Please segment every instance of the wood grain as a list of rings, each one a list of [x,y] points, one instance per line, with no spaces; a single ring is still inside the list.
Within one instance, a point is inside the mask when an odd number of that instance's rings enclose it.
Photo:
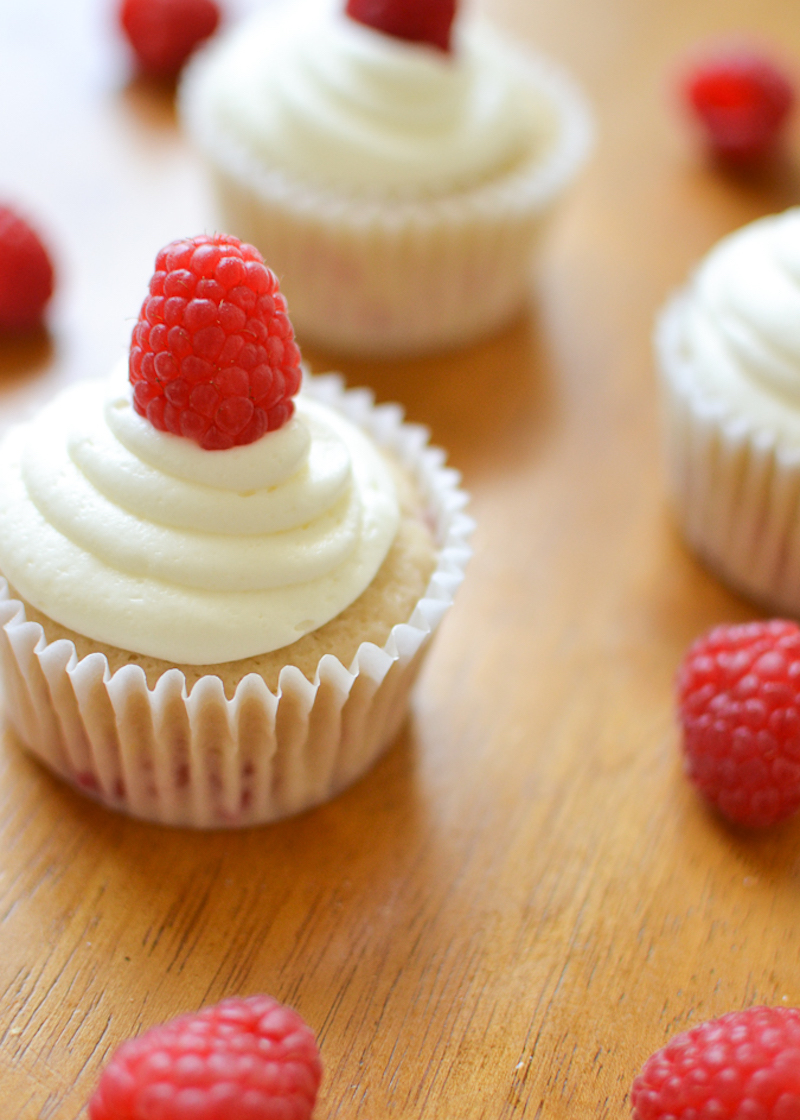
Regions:
[[[593,163],[559,215],[524,319],[470,351],[405,363],[337,363],[351,382],[373,385],[379,399],[399,399],[448,451],[474,496],[476,558],[425,669],[404,734],[373,772],[331,805],[276,826],[237,834],[192,835],[145,826],[106,813],[58,784],[6,737],[0,751],[0,1095],[3,1117],[77,1120],[106,1056],[120,1040],[152,1024],[228,994],[267,991],[294,1004],[318,1032],[326,1067],[319,1120],[624,1117],[629,1084],[645,1057],[679,1028],[755,1002],[800,1004],[800,822],[755,838],[725,827],[703,810],[680,776],[671,701],[673,670],[688,641],[712,623],[757,613],[708,575],[681,545],[664,502],[650,344],[653,313],[694,262],[724,231],[799,200],[800,130],[794,129],[787,158],[749,180],[726,177],[703,164],[668,101],[668,78],[680,53],[703,36],[743,28],[774,44],[798,73],[800,26],[794,0],[560,0],[483,0],[481,7],[506,28],[568,64],[589,92],[598,118],[599,144]],[[6,0],[0,8],[1,191],[35,215],[57,254],[60,285],[48,335],[0,345],[0,425],[5,425],[71,379],[108,369],[126,342],[158,246],[175,236],[214,225],[201,170],[177,131],[170,92],[131,80],[106,0]],[[316,369],[327,367],[329,355],[307,352]]]

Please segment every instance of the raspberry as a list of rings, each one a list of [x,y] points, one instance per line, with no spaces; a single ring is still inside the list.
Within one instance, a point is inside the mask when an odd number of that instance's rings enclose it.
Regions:
[[[281,427],[294,413],[293,397],[301,381],[300,355],[275,275],[266,267],[258,250],[228,235],[176,240],[158,254],[154,273],[132,337],[129,378],[134,388],[134,408],[158,429],[191,439],[207,450],[221,450],[254,442],[267,432]]]
[[[220,12],[214,0],[123,0],[119,12],[119,21],[135,53],[140,68],[143,72],[158,77],[170,78],[177,76],[188,57],[201,42],[213,34],[219,24]]]
[[[46,250],[34,230],[12,210],[0,205],[0,330],[12,332],[30,330],[40,325],[44,309],[53,291],[53,268]]]
[[[717,55],[695,67],[685,82],[685,97],[704,127],[710,149],[718,158],[735,163],[745,163],[760,160],[771,150],[793,104],[794,96],[790,83],[770,60],[747,50],[739,49]]]
[[[244,999],[230,999],[194,1014],[186,1014],[123,1044],[112,1057],[89,1104],[88,1120],[306,1120],[311,1115],[323,1071],[313,1033],[296,1012],[267,996],[254,996]]]
[[[426,43],[445,51],[450,51],[450,34],[456,8],[456,0],[347,0],[346,13],[354,20],[389,35],[409,41]]]
[[[766,826],[786,818],[800,808],[800,628],[793,622],[777,620],[718,627],[692,645],[679,669],[677,687],[687,774],[707,799],[731,820],[749,826]]]
[[[800,1009],[784,1007],[774,1008],[757,1007],[743,1011],[730,1013],[678,1035],[648,1060],[631,1087],[633,1120],[776,1120],[800,1120]]]

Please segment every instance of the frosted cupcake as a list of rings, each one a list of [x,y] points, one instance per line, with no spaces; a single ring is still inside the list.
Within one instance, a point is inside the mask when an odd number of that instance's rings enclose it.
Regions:
[[[800,615],[800,240],[800,208],[754,222],[722,240],[703,261],[685,289],[671,301],[660,319],[656,340],[663,390],[669,481],[685,537],[698,554],[731,585],[778,613]]]
[[[514,45],[484,21],[467,18],[450,29],[454,0],[390,0],[380,5],[342,0],[300,0],[258,14],[215,42],[189,67],[180,92],[183,123],[212,171],[224,225],[259,246],[282,280],[300,338],[357,355],[405,354],[464,344],[497,328],[519,311],[528,295],[532,252],[547,216],[586,159],[591,129],[583,99],[569,78],[552,63]],[[364,24],[372,17],[387,31]]]
[[[365,391],[346,392],[336,376],[301,380],[300,358],[277,283],[255,249],[230,237],[178,241],[162,251],[134,333],[129,366],[105,381],[80,383],[61,395],[29,423],[12,430],[0,446],[0,652],[6,713],[23,744],[65,779],[114,808],[161,823],[211,827],[243,826],[277,818],[327,799],[364,772],[397,731],[421,657],[462,576],[469,527],[455,475],[395,406],[375,407]]]

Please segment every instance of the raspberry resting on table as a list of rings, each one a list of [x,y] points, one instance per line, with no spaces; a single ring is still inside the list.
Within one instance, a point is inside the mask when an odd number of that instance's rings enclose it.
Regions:
[[[347,0],[346,13],[356,21],[391,36],[413,42],[425,43],[445,51],[450,51],[450,35],[456,9],[456,0]]]
[[[188,57],[200,43],[212,35],[219,23],[220,13],[215,0],[123,0],[119,12],[119,22],[135,53],[140,69],[145,73],[158,77],[168,78],[177,76]]]
[[[740,49],[718,55],[696,65],[685,80],[685,97],[703,126],[710,149],[718,158],[736,163],[758,161],[771,151],[793,104],[794,96],[791,84],[769,59],[748,50]]]
[[[293,397],[301,383],[300,355],[276,277],[265,265],[257,249],[226,234],[178,240],[162,249],[132,337],[129,371],[135,410],[160,430],[191,439],[207,450],[222,450],[252,442],[285,424],[294,412]]]
[[[0,331],[17,332],[30,330],[40,325],[45,307],[53,291],[53,268],[46,249],[32,228],[10,208],[0,205]]]
[[[749,826],[767,826],[788,817],[800,807],[800,627],[791,621],[776,620],[718,627],[691,645],[678,672],[677,689],[687,774],[705,797],[731,820]]]
[[[798,1120],[800,1116],[800,1009],[784,1007],[774,1008],[759,1007],[728,1014],[678,1035],[646,1062],[631,1091],[633,1120]]]
[[[323,1072],[314,1034],[297,1013],[268,996],[252,996],[245,999],[229,999],[197,1013],[183,1015],[121,1045],[107,1065],[89,1105],[88,1120],[234,1120],[309,1120]]]

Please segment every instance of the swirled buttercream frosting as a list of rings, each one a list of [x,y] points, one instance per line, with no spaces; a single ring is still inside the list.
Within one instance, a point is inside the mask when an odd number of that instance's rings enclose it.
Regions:
[[[53,400],[33,421],[11,430],[0,447],[0,570],[25,600],[59,623],[90,638],[131,651],[179,663],[206,664],[231,661],[282,648],[336,616],[366,589],[384,560],[398,527],[399,509],[390,469],[371,440],[339,413],[300,394],[292,421],[250,445],[209,453],[188,440],[155,430],[132,407],[129,387],[121,372],[107,382],[78,383]]]
[[[695,379],[713,396],[723,399],[752,421],[765,423],[800,440],[800,207],[753,222],[723,239],[703,260],[684,295],[681,322],[681,347],[683,356],[691,365]]]
[[[474,21],[456,29],[453,55],[428,46],[393,38],[348,18],[331,0],[305,0],[251,19],[207,52],[205,106],[217,116],[217,124],[239,140],[256,159],[300,181],[357,195],[427,197],[478,185],[531,155],[545,138],[537,109],[522,55],[487,24]]]

